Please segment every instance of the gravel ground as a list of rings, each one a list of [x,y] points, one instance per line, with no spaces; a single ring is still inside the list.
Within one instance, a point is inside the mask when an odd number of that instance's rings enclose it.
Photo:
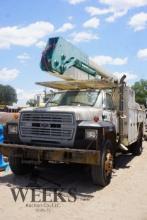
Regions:
[[[140,157],[133,157],[130,155],[122,155],[118,156],[111,184],[103,189],[93,186],[87,173],[85,168],[80,166],[69,166],[61,164],[57,165],[53,164],[48,167],[42,168],[36,168],[33,173],[19,178],[13,175],[9,168],[4,172],[0,172],[0,219],[14,220],[37,220],[54,219],[58,220],[67,219],[83,220],[96,219],[105,220],[109,219],[126,220],[147,220],[147,142],[144,142],[144,151]],[[17,198],[18,188],[22,188],[22,191],[26,196],[23,202],[20,193]],[[47,188],[47,195],[46,193],[47,202],[43,202],[43,195],[45,195],[45,188]],[[11,191],[15,189],[16,197],[17,197],[15,202]],[[61,191],[62,195],[56,193]],[[35,202],[31,199],[35,198]],[[73,194],[69,193],[70,190]]]

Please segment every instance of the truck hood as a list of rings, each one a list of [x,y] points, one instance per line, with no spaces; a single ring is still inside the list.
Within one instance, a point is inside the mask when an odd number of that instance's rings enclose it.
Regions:
[[[70,112],[75,113],[75,116],[77,121],[82,120],[88,120],[86,121],[93,120],[95,116],[96,117],[97,117],[101,118],[102,116],[102,109],[99,109],[95,107],[83,106],[51,106],[53,107],[41,108],[30,108],[24,109],[20,112],[26,112],[30,111],[35,112],[52,112],[50,111],[57,112]]]

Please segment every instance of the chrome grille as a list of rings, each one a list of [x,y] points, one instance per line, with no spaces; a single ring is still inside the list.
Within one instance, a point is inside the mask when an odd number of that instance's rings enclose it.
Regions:
[[[38,112],[36,113],[22,113],[21,120],[24,121],[30,121],[34,122],[41,121],[52,122],[63,123],[72,124],[73,122],[73,118],[71,113],[67,114],[63,113],[50,113],[52,112],[48,113],[47,112],[43,113]]]
[[[58,141],[62,140],[66,141],[67,140],[71,140],[73,137],[74,132],[75,128],[74,123],[74,115],[71,113],[51,112],[23,112],[21,113],[20,122],[20,136],[22,137],[29,138],[32,140],[52,141]]]

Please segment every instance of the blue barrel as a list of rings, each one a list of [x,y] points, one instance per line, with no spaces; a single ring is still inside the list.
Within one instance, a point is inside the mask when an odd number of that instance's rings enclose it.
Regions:
[[[3,133],[3,125],[0,124],[0,143],[3,143],[4,138]]]
[[[8,165],[8,163],[5,163],[4,159],[3,161],[3,156],[0,152],[0,171],[2,171],[6,170],[6,169]],[[4,131],[3,126],[4,125],[0,125],[0,143],[3,143],[4,138],[3,134],[3,129]]]

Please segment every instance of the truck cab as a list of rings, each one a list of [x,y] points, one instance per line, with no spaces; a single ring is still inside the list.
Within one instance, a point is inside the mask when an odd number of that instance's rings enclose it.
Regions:
[[[73,91],[67,90],[69,91],[60,91],[54,94],[51,100],[47,102],[45,107],[41,108],[35,108],[22,110],[20,114],[20,118],[18,127],[18,131],[20,141],[25,144],[46,144],[58,147],[75,147],[74,145],[76,141],[75,138],[77,134],[77,130],[81,123],[85,122],[98,124],[100,122],[106,121],[114,124],[115,128],[117,127],[115,123],[117,123],[112,97],[110,93],[104,90],[77,90]]]

